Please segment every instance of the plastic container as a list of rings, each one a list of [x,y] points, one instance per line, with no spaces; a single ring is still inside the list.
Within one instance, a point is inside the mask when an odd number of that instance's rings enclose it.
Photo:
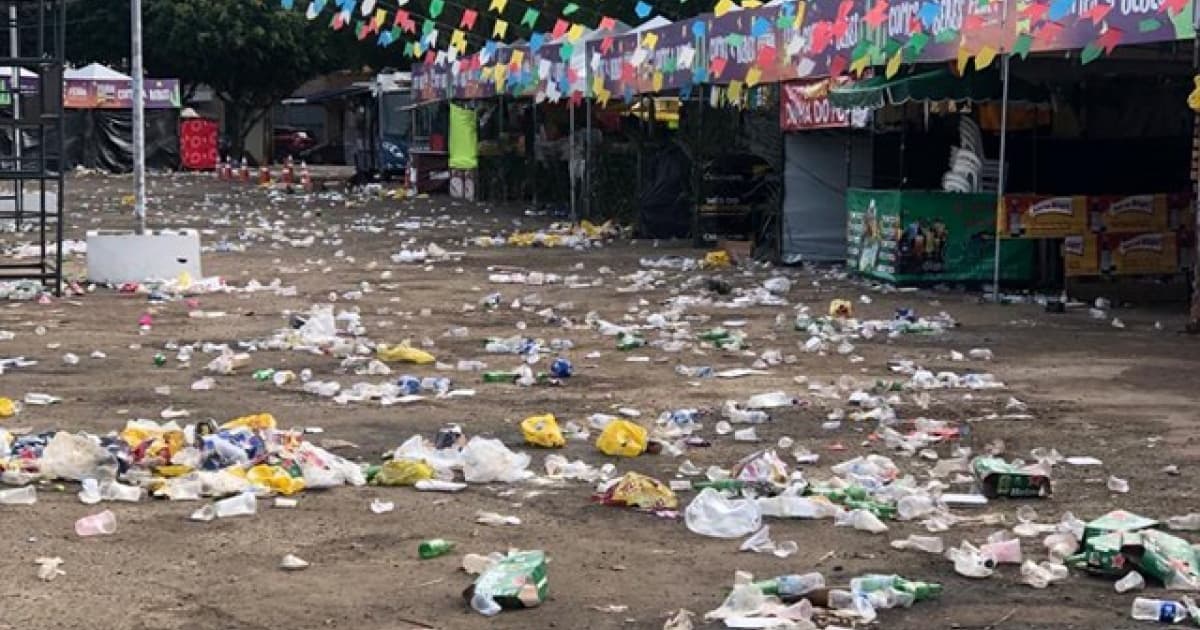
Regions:
[[[86,516],[76,521],[75,526],[75,530],[78,535],[82,537],[89,537],[101,535],[110,535],[115,533],[117,524],[115,515],[110,510],[105,510],[99,513]]]
[[[235,496],[218,501],[214,504],[215,510],[215,515],[219,518],[254,515],[257,510],[257,499],[252,493],[246,492]]]
[[[32,486],[21,487],[0,491],[0,504],[5,505],[34,505],[37,501],[37,497],[36,488]]]
[[[1138,597],[1133,601],[1131,609],[1131,617],[1136,620],[1145,621],[1157,621],[1163,623],[1178,623],[1184,621],[1188,616],[1187,610],[1183,604],[1172,600],[1163,600]]]

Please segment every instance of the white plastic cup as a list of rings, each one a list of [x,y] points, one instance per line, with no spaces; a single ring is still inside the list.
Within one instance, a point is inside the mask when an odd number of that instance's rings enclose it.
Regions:
[[[253,515],[256,513],[257,505],[256,497],[251,492],[246,492],[235,496],[218,501],[214,504],[217,518],[223,518]]]
[[[144,494],[144,490],[137,486],[123,484],[115,482],[107,482],[101,485],[101,492],[105,500],[113,501],[134,502],[140,501]]]
[[[110,535],[115,533],[117,524],[115,515],[109,509],[105,511],[87,516],[80,519],[75,523],[75,530],[77,534],[82,537],[88,537],[100,535]]]
[[[21,487],[0,491],[0,504],[7,505],[31,505],[37,502],[36,488],[32,486],[25,486]]]

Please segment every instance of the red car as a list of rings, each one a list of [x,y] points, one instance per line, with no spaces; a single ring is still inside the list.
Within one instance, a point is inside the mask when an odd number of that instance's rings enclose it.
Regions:
[[[306,130],[292,127],[275,127],[273,131],[274,155],[276,161],[281,161],[290,155],[295,159],[303,158],[305,154],[317,145],[316,139]]]

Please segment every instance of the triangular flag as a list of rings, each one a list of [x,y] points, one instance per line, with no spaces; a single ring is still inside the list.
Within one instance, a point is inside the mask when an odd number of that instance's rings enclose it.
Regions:
[[[731,0],[718,0],[713,9],[714,14],[716,17],[720,17],[726,14],[736,6]]]
[[[502,13],[506,7],[508,0],[490,0],[489,10],[494,11],[498,13]]]
[[[428,9],[430,17],[433,19],[437,19],[444,10],[445,0],[430,0]]]
[[[976,54],[975,59],[975,70],[983,70],[991,65],[997,53],[996,49],[988,45],[983,45]]]
[[[753,66],[747,71],[746,80],[746,85],[753,87],[757,85],[760,81],[762,76],[762,71],[757,66]]]
[[[889,79],[895,76],[899,70],[901,65],[903,55],[902,50],[894,53],[889,59],[885,68],[885,77]]]
[[[465,9],[462,14],[459,26],[461,29],[472,30],[475,26],[477,16],[477,12],[469,9]]]
[[[956,63],[957,75],[961,77],[964,73],[971,56],[969,51],[964,47],[960,46],[957,52]]]
[[[495,22],[492,34],[492,37],[497,38],[504,38],[507,32],[508,24],[505,20],[497,19]]]
[[[537,20],[540,14],[536,9],[531,8],[527,8],[521,20],[520,24],[523,26],[527,26],[530,28],[535,28]]]

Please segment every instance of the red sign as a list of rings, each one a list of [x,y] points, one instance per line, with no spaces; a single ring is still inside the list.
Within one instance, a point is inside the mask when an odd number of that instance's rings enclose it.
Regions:
[[[180,124],[180,141],[181,161],[184,168],[191,170],[212,170],[216,168],[218,157],[218,129],[215,120],[202,119],[185,119]]]
[[[833,107],[828,100],[828,95],[831,79],[825,78],[790,82],[783,85],[783,106],[781,112],[781,126],[783,131],[796,131],[812,129],[845,128],[851,124],[848,110]]]

